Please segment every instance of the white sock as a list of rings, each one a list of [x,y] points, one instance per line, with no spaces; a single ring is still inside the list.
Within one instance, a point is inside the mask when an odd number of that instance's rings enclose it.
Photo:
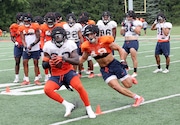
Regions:
[[[29,81],[29,77],[26,77],[25,75],[24,80]]]
[[[36,76],[34,81],[39,80],[39,78],[40,77]]]
[[[16,74],[15,77],[17,79],[19,79],[19,74]]]
[[[88,106],[86,106],[86,110],[89,111],[90,110],[91,112],[92,109],[90,105]]]
[[[136,94],[135,95],[133,98],[135,99],[140,98],[140,96]]]
[[[70,103],[65,100],[64,99],[62,103],[65,107],[68,103],[69,104]]]

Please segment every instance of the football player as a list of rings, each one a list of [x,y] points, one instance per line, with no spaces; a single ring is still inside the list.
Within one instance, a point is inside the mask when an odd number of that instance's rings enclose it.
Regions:
[[[157,16],[156,20],[154,22],[151,27],[151,30],[157,30],[157,40],[158,38],[155,50],[155,57],[157,65],[157,69],[153,71],[153,73],[164,72],[162,73],[167,73],[169,72],[170,56],[169,58],[170,52],[170,32],[172,28],[172,24],[170,22],[166,22],[166,18],[164,14],[163,13],[159,13]],[[162,70],[160,63],[160,58],[159,54],[160,56],[162,53],[165,57],[166,61],[166,66],[165,70]]]
[[[57,13],[55,17],[55,13],[53,12],[49,12],[44,16],[45,22],[45,23],[41,25],[40,29],[41,31],[40,46],[40,47],[43,51],[43,47],[45,43],[46,42],[52,39],[51,36],[52,29],[58,26],[62,27],[63,24],[59,23],[56,23],[56,17],[57,15],[58,17]],[[44,80],[45,82],[49,79],[50,73],[49,74],[49,69],[45,69],[44,72],[45,76]],[[41,56],[43,59],[43,53],[42,51]]]
[[[127,73],[125,69],[127,66],[124,60],[124,50],[118,45],[114,42],[114,37],[110,35],[98,37],[99,31],[98,27],[94,25],[90,25],[88,26],[87,26],[84,32],[84,34],[86,37],[87,41],[84,42],[81,47],[83,54],[81,58],[80,56],[80,63],[82,63],[87,60],[88,56],[91,55],[98,63],[99,64],[101,73],[104,80],[111,88],[124,95],[131,98],[135,99],[135,101],[133,105],[131,106],[136,107],[138,107],[144,100],[144,98],[130,91],[128,88],[132,87],[132,83],[137,84],[137,80],[129,75]],[[121,61],[119,61],[113,57],[112,50],[116,50],[119,53]],[[121,81],[123,85],[122,87],[119,83],[119,81]]]
[[[40,25],[44,23],[43,17],[39,16],[35,16],[34,18],[33,16],[33,22],[38,23]]]
[[[38,63],[40,55],[39,53],[40,49],[40,47],[39,43],[40,37],[39,24],[37,23],[32,23],[32,15],[29,13],[25,13],[24,16],[24,25],[20,26],[20,33],[23,45],[24,46],[23,57],[24,75],[25,75],[24,80],[21,84],[22,85],[26,85],[30,84],[28,73],[29,69],[28,65],[29,59],[33,58],[34,68],[35,76],[34,83],[37,85],[41,85],[40,80],[39,82],[38,72],[39,68]]]
[[[82,34],[81,29],[82,31],[82,26],[81,24],[76,22],[76,16],[72,13],[68,14],[66,17],[66,21],[67,23],[63,25],[63,27],[65,30],[67,34],[67,39],[72,40],[75,42],[78,48],[78,52],[79,56],[81,54],[80,49],[80,44],[83,43],[84,40]],[[77,72],[81,78],[81,66],[74,65],[75,72],[76,70]],[[78,72],[77,70],[78,67]]]
[[[16,83],[20,82],[19,81],[19,77],[20,63],[23,52],[23,45],[22,40],[20,36],[20,33],[19,28],[22,24],[23,25],[24,14],[23,12],[19,12],[18,14],[17,12],[16,19],[16,23],[11,24],[10,28],[8,29],[10,29],[10,33],[11,39],[14,44],[14,51],[15,67],[15,78],[13,82]]]
[[[136,16],[133,10],[129,10],[126,15],[126,17],[125,21],[121,23],[122,25],[120,32],[120,34],[124,36],[125,37],[125,41],[124,42],[123,47],[125,51],[125,62],[127,57],[130,53],[133,63],[134,71],[132,75],[132,77],[136,77],[137,75],[138,60],[137,59],[137,52],[139,47],[139,43],[138,38],[141,32],[142,26],[142,22],[138,20],[136,20]]]
[[[92,58],[90,55],[87,60],[88,64],[88,71],[87,69],[86,74],[90,75],[88,77],[88,78],[92,78],[96,75],[94,75],[94,70],[93,72],[94,68]],[[88,19],[88,17],[84,15],[80,15],[78,21],[79,19],[79,22],[82,26],[82,31],[81,29],[82,33],[84,33],[85,28],[89,25],[88,22],[89,17]],[[84,41],[86,41],[86,39],[83,35]],[[82,52],[80,50],[81,54],[80,54],[82,57]],[[81,68],[81,72],[82,70],[83,69],[85,68]]]
[[[40,26],[41,28],[41,26],[44,22],[44,21],[43,17],[39,16],[35,16],[34,18],[33,16],[33,21],[34,23],[38,23]],[[38,76],[40,80],[42,77],[40,71],[40,69],[38,69]],[[40,53],[39,51],[40,55],[41,57],[42,49],[40,45],[40,47]],[[41,29],[39,29],[40,31],[41,34]]]
[[[96,23],[94,20],[90,19],[89,13],[85,12],[83,12],[79,15],[82,16],[88,17],[88,19],[87,24],[90,25],[95,25]]]
[[[114,20],[111,20],[111,15],[109,11],[104,11],[102,15],[102,19],[98,21],[96,25],[97,25],[100,31],[100,36],[108,35],[112,35],[114,38],[115,40],[116,36],[116,32],[117,24]]]
[[[51,76],[47,82],[46,83],[44,89],[45,94],[50,98],[64,105],[66,109],[64,116],[64,117],[68,117],[71,113],[71,112],[75,107],[75,105],[65,100],[60,94],[54,90],[56,90],[60,89],[64,84],[70,91],[73,88],[78,92],[86,108],[87,113],[90,119],[91,118],[95,118],[96,116],[91,107],[87,92],[86,91],[83,86],[78,76],[74,70],[73,65],[78,64],[79,62],[79,57],[77,51],[77,46],[74,41],[70,40],[67,40],[67,37],[66,32],[63,28],[59,27],[57,27],[52,30],[51,37],[52,35],[52,40],[48,42],[46,42],[43,49],[44,55],[43,64],[42,62],[43,68],[50,68],[51,70]],[[71,86],[72,88],[69,87]]]
[[[116,37],[117,23],[113,20],[111,19],[111,15],[109,11],[104,11],[102,14],[102,19],[98,21],[96,25],[97,25],[100,31],[100,36],[109,35],[113,36],[115,41]],[[98,66],[97,63],[93,66]],[[113,53],[114,55],[114,50]]]

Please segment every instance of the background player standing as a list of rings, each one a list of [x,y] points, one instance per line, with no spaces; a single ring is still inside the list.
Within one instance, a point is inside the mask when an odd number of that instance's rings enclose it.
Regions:
[[[169,58],[170,52],[170,32],[172,28],[172,24],[170,22],[166,22],[166,18],[164,14],[163,13],[159,13],[157,16],[156,20],[154,22],[151,27],[151,30],[157,30],[157,39],[158,39],[155,50],[155,57],[157,65],[157,69],[153,71],[153,73],[164,72],[162,73],[167,73],[169,72],[170,56]],[[166,61],[166,67],[164,71],[162,69],[160,63],[160,58],[159,54],[160,56],[162,53],[165,57]]]
[[[142,24],[142,22],[138,20],[136,20],[136,16],[134,12],[135,11],[129,10],[127,14],[126,13],[126,18],[124,22],[122,22],[122,26],[120,32],[120,34],[124,36],[125,37],[125,41],[124,42],[123,47],[125,51],[125,61],[129,53],[131,56],[131,58],[133,63],[134,71],[132,75],[132,77],[136,77],[137,75],[138,60],[137,59],[137,52],[139,47],[139,43],[138,38],[141,32]]]

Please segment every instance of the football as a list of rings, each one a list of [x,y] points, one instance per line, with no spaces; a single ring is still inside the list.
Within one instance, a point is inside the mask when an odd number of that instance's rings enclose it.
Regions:
[[[62,68],[62,62],[60,62],[56,64],[55,67],[58,68]]]

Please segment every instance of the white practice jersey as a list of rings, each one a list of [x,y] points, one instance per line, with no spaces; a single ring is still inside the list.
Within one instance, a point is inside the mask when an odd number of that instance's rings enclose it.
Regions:
[[[142,22],[138,20],[135,20],[131,22],[126,20],[125,21],[125,36],[140,36],[134,32],[131,27],[132,27],[132,25],[136,27],[139,26],[143,27],[142,26]]]
[[[102,20],[99,20],[96,25],[97,25],[100,31],[100,36],[108,35],[112,35],[113,33],[112,34],[112,29],[117,27],[117,23],[116,22],[112,20],[105,25]]]
[[[36,35],[34,34],[30,35],[25,35],[25,40],[28,48],[36,39]],[[32,50],[28,50],[31,52],[40,50],[40,48],[39,41],[38,43],[34,45],[31,49]]]
[[[143,23],[142,21],[143,27],[143,28],[147,28],[148,26],[148,24],[145,20]]]
[[[79,30],[80,32],[82,28],[82,25],[79,23],[75,23],[71,28],[67,23],[63,25],[64,30],[65,29],[67,36],[68,39],[71,40],[76,41],[74,42],[79,42],[80,40],[78,34]]]
[[[45,42],[43,49],[43,52],[45,52],[49,54],[51,56],[53,54],[58,54],[58,56],[67,55],[69,57],[71,52],[75,50],[76,48],[77,50],[77,46],[74,41],[70,40],[66,40],[63,45],[59,48],[51,41],[49,41]]]
[[[84,25],[86,26],[83,26],[81,30],[83,36],[85,29],[88,25]]]
[[[165,35],[164,34],[162,31],[161,25],[162,26],[165,28],[167,28],[171,29],[172,28],[172,24],[170,22],[166,22],[163,24],[159,24],[161,23],[156,24],[157,32],[157,39],[160,40],[169,40],[170,35],[170,31],[169,34],[167,36]]]

